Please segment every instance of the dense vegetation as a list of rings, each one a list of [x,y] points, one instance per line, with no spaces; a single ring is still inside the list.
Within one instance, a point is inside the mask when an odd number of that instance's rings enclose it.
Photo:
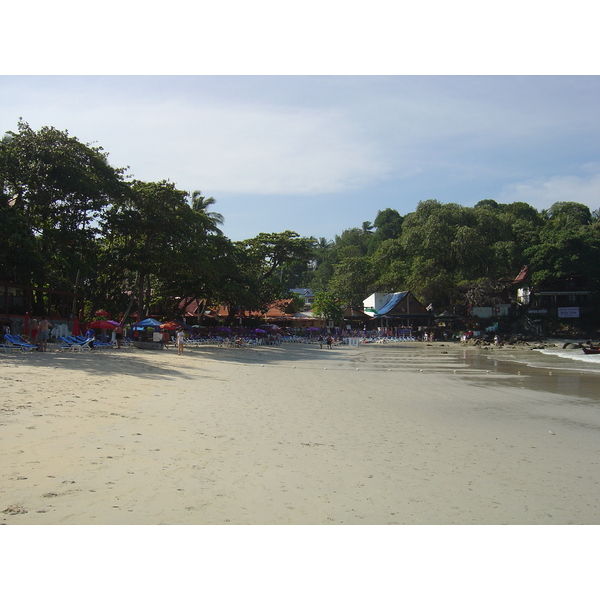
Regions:
[[[224,216],[210,211],[215,199],[177,189],[169,181],[145,182],[129,178],[125,169],[111,167],[103,150],[48,126],[35,131],[21,120],[16,133],[8,132],[0,144],[0,280],[32,286],[72,291],[85,295],[88,312],[100,307],[115,312],[124,312],[134,300],[142,317],[158,302],[174,317],[181,297],[246,309],[262,309],[276,299],[287,297],[289,288],[308,287],[322,294],[320,301],[330,311],[339,303],[360,306],[365,297],[376,291],[410,290],[437,310],[469,302],[482,303],[500,293],[527,263],[534,286],[571,277],[582,277],[589,289],[597,290],[600,283],[600,214],[575,201],[557,202],[548,210],[538,211],[526,203],[501,204],[486,198],[471,208],[432,200],[420,201],[415,211],[403,216],[390,207],[379,211],[372,222],[341,232],[334,240],[302,238],[294,232],[263,233],[249,240],[231,241],[220,231]],[[46,310],[40,295],[39,313]]]

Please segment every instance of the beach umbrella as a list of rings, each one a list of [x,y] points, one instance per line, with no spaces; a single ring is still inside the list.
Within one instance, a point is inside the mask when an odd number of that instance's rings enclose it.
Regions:
[[[79,336],[81,333],[79,323],[79,321],[77,317],[74,318],[74,319],[72,331],[72,335],[77,336]]]
[[[24,334],[27,335],[29,334],[29,313],[27,312],[25,313],[24,324]]]
[[[255,333],[266,333],[266,331],[265,330],[260,328],[255,328],[257,329],[251,330]]]
[[[95,329],[115,329],[115,325],[108,321],[95,321],[90,323],[89,322],[88,328]]]
[[[96,317],[106,317],[110,316],[108,312],[103,310],[99,310],[94,313]]]

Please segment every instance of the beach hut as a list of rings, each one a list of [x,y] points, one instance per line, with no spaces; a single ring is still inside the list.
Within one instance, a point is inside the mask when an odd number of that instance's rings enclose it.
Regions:
[[[428,327],[431,325],[433,318],[433,311],[427,308],[409,291],[386,294],[374,294],[365,300],[363,303],[365,313],[370,314],[379,327],[399,327],[403,328]]]
[[[138,348],[147,349],[163,349],[163,343],[162,334],[160,330],[161,323],[155,319],[151,318],[147,318],[132,325],[131,328],[134,333],[133,345]]]
[[[372,317],[361,310],[348,305],[344,310],[342,317],[342,320],[347,330],[358,329],[362,329],[366,327],[368,323],[372,323]]]

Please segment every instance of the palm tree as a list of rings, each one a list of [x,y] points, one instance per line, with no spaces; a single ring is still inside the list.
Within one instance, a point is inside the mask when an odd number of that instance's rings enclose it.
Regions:
[[[219,233],[222,233],[218,226],[219,225],[223,225],[225,220],[222,214],[215,212],[208,212],[206,209],[217,202],[213,197],[205,198],[198,189],[191,194],[191,201],[192,209],[195,211],[204,213],[212,223],[215,231]]]

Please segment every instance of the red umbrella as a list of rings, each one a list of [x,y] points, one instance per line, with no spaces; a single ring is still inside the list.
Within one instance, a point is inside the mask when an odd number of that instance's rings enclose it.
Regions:
[[[72,331],[72,335],[77,336],[81,334],[79,325],[79,321],[77,317],[74,318],[74,319]]]
[[[115,325],[108,321],[94,321],[89,324],[88,327],[94,329],[115,329]]]
[[[100,317],[106,317],[110,316],[109,313],[103,310],[99,310],[95,312],[95,316]]]
[[[27,312],[25,313],[24,324],[24,334],[27,335],[29,334],[29,313]]]

